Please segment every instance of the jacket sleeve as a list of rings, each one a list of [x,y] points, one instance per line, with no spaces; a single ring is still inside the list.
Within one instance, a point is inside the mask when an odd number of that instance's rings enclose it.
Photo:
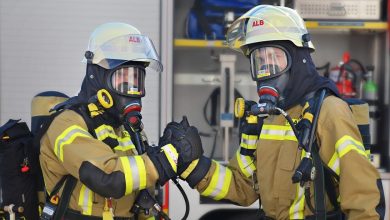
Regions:
[[[380,177],[376,169],[371,165],[368,154],[365,150],[362,141],[361,136],[351,111],[346,103],[340,99],[333,97],[328,97],[323,103],[319,119],[317,134],[320,146],[320,155],[322,159],[339,177],[339,200],[342,211],[346,214],[348,219],[360,220],[379,219],[384,219],[384,205],[383,190]]]
[[[65,111],[55,119],[46,134],[56,158],[67,172],[63,175],[70,174],[77,178],[84,184],[93,191],[105,197],[119,198],[132,192],[150,187],[154,185],[158,177],[157,171],[147,155],[123,156],[118,155],[107,145],[103,142],[96,139],[91,136],[83,119],[76,113],[72,111]]]
[[[259,198],[254,188],[252,176],[255,171],[255,166],[253,156],[245,156],[241,154],[239,149],[234,157],[230,160],[228,165],[226,167],[220,163],[213,160],[209,170],[205,176],[196,187],[200,194],[217,200],[225,199],[243,206],[249,206]]]

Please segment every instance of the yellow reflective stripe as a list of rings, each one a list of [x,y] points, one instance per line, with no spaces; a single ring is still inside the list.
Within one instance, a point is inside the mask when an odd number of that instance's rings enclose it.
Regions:
[[[277,140],[288,140],[297,141],[297,140],[291,126],[287,125],[286,126],[278,125],[263,125],[263,127],[260,135],[260,139]]]
[[[125,177],[126,187],[125,195],[127,195],[136,190],[146,188],[146,170],[145,165],[141,156],[126,156],[122,157],[119,157],[122,165]]]
[[[161,148],[163,151],[171,166],[175,173],[177,172],[177,168],[178,154],[175,148],[171,144],[167,144]]]
[[[127,146],[123,146],[119,145],[115,147],[114,150],[119,151],[126,151],[130,150],[135,149],[135,146],[133,145]]]
[[[135,95],[139,95],[142,93],[139,91],[131,91],[131,90],[126,93],[128,94]]]
[[[328,163],[328,167],[331,168],[338,176],[340,173],[340,167],[339,163],[340,163],[338,154],[337,153],[336,151],[332,156],[329,162]]]
[[[296,196],[291,206],[290,205],[289,213],[290,219],[304,219],[304,207],[305,201],[304,188],[299,185],[301,184],[297,183],[296,184]],[[301,160],[304,156],[305,158],[306,153],[303,149],[301,155]]]
[[[252,135],[242,134],[241,139],[241,141],[240,146],[246,149],[256,149],[256,144],[258,139],[258,135]]]
[[[133,188],[132,174],[130,165],[129,158],[127,157],[119,157],[122,165],[125,177],[126,187],[126,189],[125,194],[127,195],[131,193]]]
[[[219,163],[215,163],[216,165],[216,166],[215,170],[213,174],[210,182],[206,189],[200,194],[204,196],[209,196],[213,191],[215,189],[218,182],[220,173],[219,172],[220,167]]]
[[[180,175],[183,179],[186,179],[189,175],[194,170],[197,165],[199,161],[199,159],[195,159],[197,160],[192,161],[185,171]]]
[[[118,137],[115,133],[114,129],[111,126],[103,124],[104,125],[102,125],[95,129],[96,136],[98,140],[103,140],[109,137],[114,138],[112,139],[117,139]]]
[[[239,167],[242,173],[247,177],[248,177],[252,176],[256,168],[253,162],[254,162],[253,158],[249,156],[242,155],[240,154],[240,150],[238,150],[236,154],[237,159]]]
[[[264,124],[262,128],[262,129],[269,130],[284,130],[284,131],[288,130],[292,130],[291,126],[287,125],[274,125]]]
[[[232,171],[227,167],[225,167],[215,162],[216,166],[215,172],[213,174],[210,183],[203,193],[202,191],[201,195],[205,196],[209,196],[217,200],[223,199],[227,194],[229,189],[232,178]]]
[[[79,195],[78,205],[81,207],[83,216],[84,215],[89,215],[89,217],[92,213],[92,210],[93,192],[83,184],[82,184]]]
[[[351,136],[345,135],[336,142],[335,147],[335,152],[332,156],[327,165],[338,175],[340,174],[340,158],[352,150],[354,150],[367,158],[369,158],[368,154],[369,150],[367,152],[364,148],[364,147],[361,142],[358,141],[352,138]]]
[[[135,149],[135,146],[131,140],[130,137],[126,137],[128,136],[121,138],[117,138],[119,145],[114,148],[115,150],[120,151],[125,151],[133,149]]]
[[[63,155],[63,146],[67,144],[71,144],[77,137],[83,137],[92,138],[92,136],[85,130],[81,127],[77,125],[72,125],[74,126],[71,126],[65,130],[56,138],[54,148],[54,152],[57,157],[58,158],[62,161],[64,160]]]
[[[304,219],[304,207],[305,201],[304,192],[304,188],[299,185],[301,184],[297,183],[296,184],[296,198],[295,198],[292,206],[290,207],[289,212],[290,219]]]
[[[338,154],[339,158],[341,158],[350,151],[353,150],[357,151],[360,154],[364,156],[368,159],[369,159],[365,151],[365,149],[362,143],[352,138],[351,136],[345,135],[336,142],[335,148]]]

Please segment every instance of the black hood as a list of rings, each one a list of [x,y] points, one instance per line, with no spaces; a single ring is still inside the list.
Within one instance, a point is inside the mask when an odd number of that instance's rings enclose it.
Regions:
[[[278,41],[274,44],[280,45],[287,49],[291,56],[292,64],[289,71],[290,76],[286,88],[284,105],[280,107],[286,110],[300,103],[309,93],[317,91],[320,89],[325,88],[334,93],[334,95],[339,96],[337,88],[333,81],[327,78],[320,76],[316,69],[316,68],[310,55],[310,50],[307,48],[303,48],[297,47],[288,41]]]
[[[89,103],[91,99],[95,96],[100,89],[107,89],[106,83],[105,81],[110,71],[103,68],[97,65],[93,64],[87,64],[86,74],[83,80],[79,93],[77,97],[77,101],[81,103]],[[113,107],[109,108],[111,109],[106,109],[104,115],[103,113],[103,117],[107,123],[115,127],[119,127],[122,123],[119,112]],[[111,96],[113,94],[110,92]]]
[[[97,65],[93,64],[87,64],[86,74],[83,80],[80,91],[78,95],[79,100],[84,103],[88,103],[89,99],[95,95],[96,95],[98,90],[106,88],[105,87],[105,78],[107,73],[108,75],[108,70],[105,69]]]

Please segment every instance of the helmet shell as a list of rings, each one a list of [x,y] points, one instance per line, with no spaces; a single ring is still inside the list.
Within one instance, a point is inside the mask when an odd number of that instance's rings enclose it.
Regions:
[[[298,47],[308,47],[314,51],[314,46],[310,40],[305,24],[303,20],[296,11],[290,8],[280,6],[264,5],[260,5],[251,9],[235,21],[233,23],[227,31],[227,44],[233,49],[239,48],[242,53],[247,56],[249,55],[248,46],[254,44],[272,41],[289,41]]]
[[[83,60],[84,63],[89,63],[96,64],[106,69],[112,69],[124,63],[129,61],[144,62],[157,71],[162,72],[162,65],[159,60],[159,57],[151,40],[146,36],[142,35],[138,29],[131,25],[124,23],[114,22],[112,23],[106,23],[99,26],[94,30],[90,37],[86,54]]]

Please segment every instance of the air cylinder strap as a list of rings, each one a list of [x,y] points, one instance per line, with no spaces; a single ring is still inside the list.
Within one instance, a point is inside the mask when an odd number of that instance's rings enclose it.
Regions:
[[[326,220],[325,192],[324,177],[324,172],[321,159],[319,153],[319,148],[316,142],[315,133],[317,127],[318,119],[322,104],[327,92],[326,89],[322,89],[319,93],[317,92],[319,95],[318,99],[315,104],[315,113],[312,126],[313,125],[312,129],[310,133],[309,145],[309,149],[311,152],[314,165],[316,172],[314,183],[315,210],[315,215],[317,220]]]
[[[321,159],[319,155],[319,150],[317,145],[315,141],[313,144],[312,156],[314,165],[316,171],[316,175],[314,181],[314,189],[315,205],[315,209],[317,220],[326,220],[325,194],[324,175],[324,169],[322,165]]]
[[[76,185],[77,181],[78,180],[74,177],[70,175],[69,174],[66,178],[66,180],[64,188],[58,205],[57,210],[53,219],[54,220],[62,220],[68,207],[72,193]]]

